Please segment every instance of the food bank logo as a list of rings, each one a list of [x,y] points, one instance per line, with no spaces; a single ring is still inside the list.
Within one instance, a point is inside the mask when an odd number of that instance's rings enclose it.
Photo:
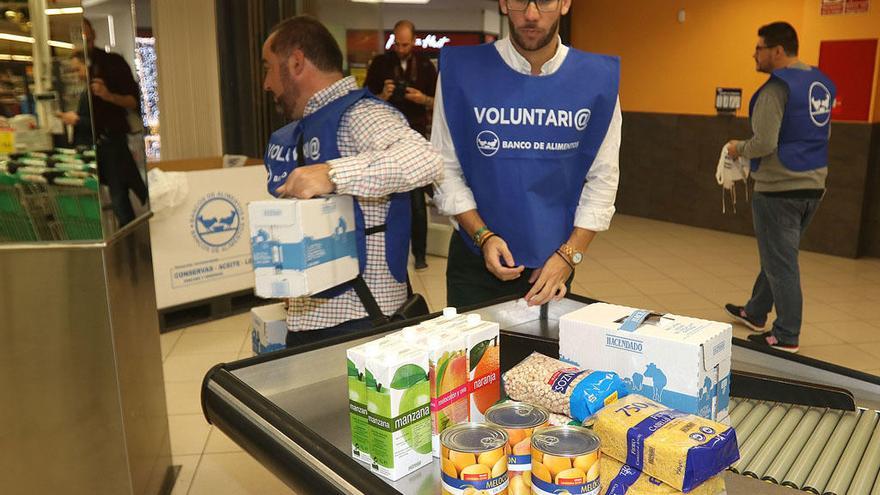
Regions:
[[[477,148],[481,154],[487,157],[491,157],[497,153],[501,146],[500,138],[493,131],[482,131],[477,136],[476,140]]]
[[[818,81],[811,84],[809,92],[810,117],[816,126],[823,127],[829,123],[831,115],[832,100],[831,93],[825,85]]]

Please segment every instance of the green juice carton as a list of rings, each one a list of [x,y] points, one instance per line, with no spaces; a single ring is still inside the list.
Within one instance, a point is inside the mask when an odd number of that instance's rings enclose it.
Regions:
[[[357,459],[370,464],[372,460],[370,453],[368,426],[366,371],[365,365],[368,358],[378,356],[382,349],[389,346],[392,342],[386,338],[365,343],[346,350],[349,399],[349,413],[351,434],[352,456]]]
[[[432,464],[431,445],[431,419],[428,351],[421,347],[401,344],[401,336],[395,335],[386,339],[397,343],[381,349],[377,354],[366,357],[365,374],[367,397],[367,411],[369,443],[372,471],[393,481],[397,480],[424,466]]]

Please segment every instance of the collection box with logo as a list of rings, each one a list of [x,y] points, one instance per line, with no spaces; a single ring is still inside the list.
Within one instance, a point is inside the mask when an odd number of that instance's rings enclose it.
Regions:
[[[256,201],[248,205],[255,280],[255,294],[264,298],[297,297],[313,295],[352,280],[358,275],[359,270],[353,197],[346,195],[335,195],[317,199]]]
[[[560,320],[560,358],[583,368],[617,372],[633,393],[643,395],[674,409],[719,421],[725,419],[729,412],[730,373],[732,329],[731,324],[669,314],[663,315],[627,307],[602,303],[595,303],[563,316]]]
[[[266,172],[262,166],[247,166],[239,168],[219,168],[221,162],[218,157],[215,169],[197,162],[192,171],[181,166],[167,166],[159,162],[158,167],[167,171],[178,170],[185,173],[188,189],[188,193],[184,201],[150,220],[151,239],[157,304],[159,310],[252,289],[254,285],[251,251],[248,239],[247,212],[245,208],[248,202],[269,198],[266,188]]]
[[[287,328],[286,319],[287,315],[283,303],[279,303],[259,307],[251,308],[251,325],[252,349],[255,354],[262,354],[279,350],[284,349],[286,345]]]

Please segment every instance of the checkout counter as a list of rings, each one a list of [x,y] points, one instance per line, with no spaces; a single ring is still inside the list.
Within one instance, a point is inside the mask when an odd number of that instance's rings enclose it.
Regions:
[[[880,408],[880,378],[805,357],[762,348],[734,337],[731,417],[740,441],[741,461],[724,474],[729,495],[783,495],[798,487],[820,495],[878,494],[877,474],[880,469],[880,427],[876,408]],[[216,366],[204,377],[202,403],[205,417],[299,494],[379,494],[432,495],[440,493],[439,461],[393,483],[372,473],[368,466],[351,458],[345,356],[345,349],[400,329],[436,315],[390,324],[361,335],[339,338]],[[553,302],[526,315],[512,310],[515,300],[500,300],[483,306],[461,309],[461,313],[479,313],[483,319],[501,323],[501,367],[503,373],[534,351],[558,357],[558,317],[595,301],[571,294],[561,301]],[[521,315],[512,321],[510,314]]]

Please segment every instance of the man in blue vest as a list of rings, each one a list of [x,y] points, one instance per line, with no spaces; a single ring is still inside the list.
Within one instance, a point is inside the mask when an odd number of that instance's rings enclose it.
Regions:
[[[750,104],[750,120],[753,136],[747,141],[730,141],[727,145],[728,154],[734,159],[741,156],[751,160],[751,175],[755,182],[755,192],[752,204],[754,229],[758,245],[761,268],[749,300],[743,307],[728,303],[724,308],[735,319],[757,333],[749,336],[749,340],[781,350],[794,353],[798,351],[803,305],[798,259],[800,241],[823,197],[828,169],[828,149],[831,114],[835,97],[835,87],[832,81],[818,69],[798,61],[798,39],[795,29],[786,22],[776,22],[760,28],[754,54],[757,70],[771,76],[753,97]],[[766,329],[768,314],[775,305],[776,318],[770,330]]]
[[[619,174],[618,161],[621,119],[618,97],[619,59],[587,53],[564,46],[558,34],[560,18],[570,10],[571,0],[499,0],[500,9],[508,16],[511,37],[482,46],[444,48],[441,55],[432,141],[444,159],[444,176],[435,193],[435,202],[443,213],[454,216],[457,230],[450,242],[447,270],[447,303],[452,306],[467,306],[508,295],[522,295],[531,306],[564,297],[576,268],[597,232],[607,230],[613,215]]]
[[[367,90],[358,89],[353,77],[343,77],[341,51],[331,34],[319,21],[307,16],[297,16],[284,21],[275,28],[263,45],[262,54],[265,71],[264,90],[271,93],[278,109],[293,121],[271,135],[265,159],[269,193],[278,197],[306,199],[330,193],[349,194],[355,197],[361,276],[383,315],[391,315],[407,298],[407,260],[410,228],[409,191],[434,182],[442,172],[441,160],[421,135],[411,129],[403,115],[386,103],[377,99]],[[353,286],[343,286],[312,297],[291,299],[288,312],[288,346],[302,344],[370,327],[371,321],[366,306]]]

